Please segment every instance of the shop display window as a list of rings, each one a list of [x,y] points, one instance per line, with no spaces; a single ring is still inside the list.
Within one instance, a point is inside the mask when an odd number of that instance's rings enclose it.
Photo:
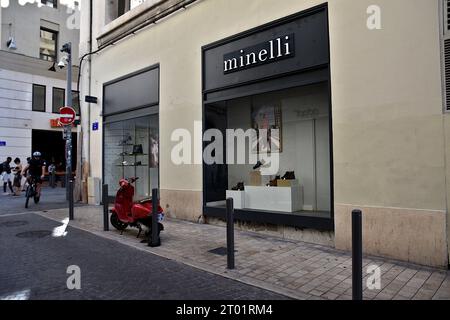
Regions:
[[[140,200],[151,196],[151,189],[159,187],[159,132],[158,115],[153,115],[133,119],[121,120],[104,124],[104,175],[105,183],[109,185],[109,195],[114,196],[118,189],[119,180],[125,178],[137,177],[139,178],[135,183],[135,200]]]
[[[235,157],[234,162],[227,161],[210,165],[205,164],[205,195],[207,207],[224,207],[226,198],[233,198],[236,209],[274,212],[325,217],[331,217],[331,180],[330,113],[328,84],[324,83],[245,97],[205,105],[205,129],[213,128],[221,130],[226,140],[226,129],[243,130],[254,129],[254,134],[245,139],[245,163],[237,162],[237,138],[234,142],[224,141],[227,156],[232,150]],[[266,169],[268,163],[264,161],[263,152],[271,156],[277,156],[278,165],[275,172]],[[263,137],[259,133],[261,129],[270,129],[269,134]]]

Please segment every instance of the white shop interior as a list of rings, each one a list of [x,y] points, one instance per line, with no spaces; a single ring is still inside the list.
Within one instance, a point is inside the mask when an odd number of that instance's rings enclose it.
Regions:
[[[261,122],[271,128],[277,128],[281,134],[273,139],[277,140],[270,152],[277,152],[279,156],[279,169],[277,174],[266,175],[264,166],[254,170],[254,161],[246,153],[247,164],[231,164],[225,165],[219,169],[227,180],[225,192],[222,199],[206,199],[206,207],[224,207],[226,198],[233,198],[235,209],[265,211],[304,215],[315,215],[323,217],[330,217],[331,205],[331,177],[330,116],[329,91],[327,83],[317,84],[239,98],[215,104],[209,107],[224,111],[215,115],[216,119],[226,118],[226,129],[238,129],[261,128]],[[287,171],[294,172],[295,179],[277,180],[277,175],[282,178]],[[254,149],[254,142],[252,147],[245,147],[248,152],[258,153],[258,148]],[[244,183],[244,190],[231,190],[240,183]],[[277,181],[276,186],[270,185],[270,181]],[[246,143],[251,143],[249,138]]]

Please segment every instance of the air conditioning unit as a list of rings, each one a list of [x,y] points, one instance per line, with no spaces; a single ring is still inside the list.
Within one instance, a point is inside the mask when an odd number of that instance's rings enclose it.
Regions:
[[[450,112],[450,0],[442,0],[442,22],[443,20],[442,27],[442,50],[443,50],[442,54],[443,82],[445,98],[445,110]]]

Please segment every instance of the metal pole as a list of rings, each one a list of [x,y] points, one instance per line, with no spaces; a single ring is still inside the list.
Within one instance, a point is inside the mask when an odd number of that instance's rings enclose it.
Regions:
[[[70,180],[69,183],[68,187],[69,193],[69,220],[74,220],[74,209],[73,192],[73,180]]]
[[[151,234],[151,238],[149,242],[148,241],[148,246],[152,247],[156,247],[160,246],[160,241],[158,233],[158,203],[158,189],[153,189],[152,192],[152,221],[151,223],[152,227]]]
[[[55,181],[56,183],[55,175],[55,171],[53,171],[50,175],[50,180],[51,188],[55,188]]]
[[[108,185],[103,185],[102,192],[103,213],[104,215],[104,231],[109,231],[109,212],[108,193]]]
[[[234,205],[233,200],[234,199],[230,198],[226,200],[227,208],[227,268],[231,270],[235,268],[235,257],[234,252],[235,254],[234,245]]]
[[[71,127],[66,125],[64,129],[66,133],[66,174],[65,178],[66,184],[65,182],[66,188],[66,199],[70,201],[70,194],[68,186],[69,186],[69,182],[71,179],[71,166],[72,168],[71,159],[71,143],[72,145],[71,138]]]
[[[362,214],[361,210],[353,210],[352,215],[352,290],[353,300],[363,300],[363,287],[362,280],[363,276],[362,267]]]
[[[68,107],[72,107],[73,104],[72,99],[72,60],[71,43],[66,43],[61,51],[66,52],[68,56],[67,77],[66,97],[65,106]],[[72,174],[72,153],[71,155],[72,147],[72,125],[68,125],[70,126],[66,126],[66,139],[67,137],[66,144],[66,186],[67,186]],[[67,194],[67,199],[69,199],[69,193],[67,190],[66,196]]]

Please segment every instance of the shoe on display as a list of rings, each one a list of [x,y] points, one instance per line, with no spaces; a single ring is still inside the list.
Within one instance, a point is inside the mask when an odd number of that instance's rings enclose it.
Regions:
[[[260,162],[259,160],[253,168],[253,170],[256,170],[260,168],[265,165],[265,164],[264,160],[261,160]]]
[[[293,171],[287,171],[283,177],[281,177],[281,180],[294,180],[296,179],[295,174],[295,172]]]
[[[258,161],[254,167],[253,166],[253,170],[255,170],[259,169],[262,165],[261,161]]]
[[[242,182],[238,182],[240,183],[236,183],[238,184],[232,188],[232,191],[244,191],[244,183]]]

